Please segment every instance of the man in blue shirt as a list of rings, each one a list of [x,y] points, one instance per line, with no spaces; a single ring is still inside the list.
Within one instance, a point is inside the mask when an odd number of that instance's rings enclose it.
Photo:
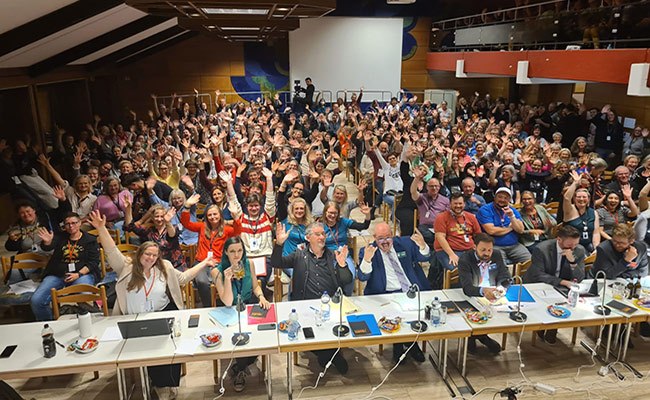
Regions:
[[[524,245],[519,243],[519,235],[524,231],[524,227],[521,216],[517,210],[510,206],[512,195],[509,188],[501,187],[496,190],[494,201],[483,206],[479,210],[477,218],[482,227],[483,231],[494,237],[494,250],[499,252],[504,260],[509,260],[510,263],[517,263],[524,262],[531,259],[531,255]]]
[[[462,193],[465,200],[465,208],[464,210],[473,214],[477,214],[480,208],[486,204],[485,200],[482,196],[475,193],[476,185],[475,181],[470,177],[466,177],[468,178],[463,179],[461,185]]]

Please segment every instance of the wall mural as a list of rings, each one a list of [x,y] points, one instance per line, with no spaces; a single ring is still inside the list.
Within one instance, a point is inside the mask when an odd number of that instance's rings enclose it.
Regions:
[[[260,97],[260,92],[267,92],[274,93],[278,91],[286,91],[290,90],[289,81],[289,69],[288,42],[285,40],[270,44],[258,43],[244,43],[244,76],[231,76],[231,82],[232,86],[237,93],[243,98],[249,101]]]
[[[416,26],[418,21],[418,17],[405,17],[403,20],[403,24],[402,53],[402,61],[408,60],[414,56],[418,48],[418,44],[416,38],[410,33]]]

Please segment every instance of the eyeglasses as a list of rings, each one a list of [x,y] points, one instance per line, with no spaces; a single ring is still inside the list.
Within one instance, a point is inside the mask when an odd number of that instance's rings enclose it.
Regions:
[[[393,237],[383,237],[381,238],[376,238],[375,241],[379,244],[384,244],[391,243],[393,239],[391,238]]]
[[[64,223],[64,226],[67,227],[75,226],[79,224],[81,222],[79,221],[73,221],[75,222],[70,222]]]

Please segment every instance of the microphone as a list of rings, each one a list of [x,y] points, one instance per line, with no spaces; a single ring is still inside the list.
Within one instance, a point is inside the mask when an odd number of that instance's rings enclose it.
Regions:
[[[422,332],[427,331],[428,327],[427,323],[421,320],[421,308],[420,289],[418,284],[414,282],[409,288],[406,294],[408,298],[412,299],[416,297],[417,292],[418,308],[418,320],[410,322],[411,329],[416,332]]]
[[[603,289],[601,297],[601,304],[594,306],[594,313],[605,316],[610,315],[612,309],[605,305],[605,296],[606,292],[607,282],[606,274],[604,270],[601,270],[596,273],[596,275],[592,284],[593,289],[595,285],[595,290],[597,294],[597,286],[598,286],[597,282],[598,276],[602,274],[603,280]]]
[[[518,277],[519,281],[518,299],[517,306],[517,310],[510,312],[509,316],[511,320],[521,323],[526,322],[527,318],[527,315],[521,311],[521,296],[523,288],[523,283],[522,278],[518,275],[513,276],[513,283]]]
[[[334,336],[339,337],[344,337],[348,335],[351,329],[346,325],[343,324],[343,296],[342,288],[339,286],[336,291],[332,297],[332,302],[339,305],[339,324],[333,327],[332,331],[333,331]]]
[[[250,335],[247,333],[243,333],[241,329],[241,311],[239,311],[243,306],[241,299],[241,294],[238,294],[237,297],[238,322],[238,332],[234,333],[232,339],[232,344],[235,346],[242,346],[248,344],[250,340]]]

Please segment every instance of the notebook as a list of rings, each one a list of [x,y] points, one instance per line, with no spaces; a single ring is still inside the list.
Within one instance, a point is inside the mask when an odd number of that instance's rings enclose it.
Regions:
[[[275,309],[275,305],[273,303],[267,311],[258,305],[247,305],[248,324],[251,325],[263,324],[277,322],[276,317]]]
[[[174,317],[170,318],[162,318],[133,321],[125,321],[117,323],[123,339],[127,339],[143,337],[158,336],[167,335],[171,334],[174,321]]]
[[[372,314],[363,314],[361,315],[351,315],[347,316],[348,323],[350,327],[353,337],[368,336],[380,336],[381,332],[379,328],[374,315]]]
[[[612,300],[606,305],[617,310],[623,313],[630,315],[637,311],[638,309],[634,307],[625,304],[616,300]]]
[[[221,326],[227,327],[237,325],[238,321],[238,314],[235,307],[219,307],[209,311],[208,313],[210,317],[218,322]]]

